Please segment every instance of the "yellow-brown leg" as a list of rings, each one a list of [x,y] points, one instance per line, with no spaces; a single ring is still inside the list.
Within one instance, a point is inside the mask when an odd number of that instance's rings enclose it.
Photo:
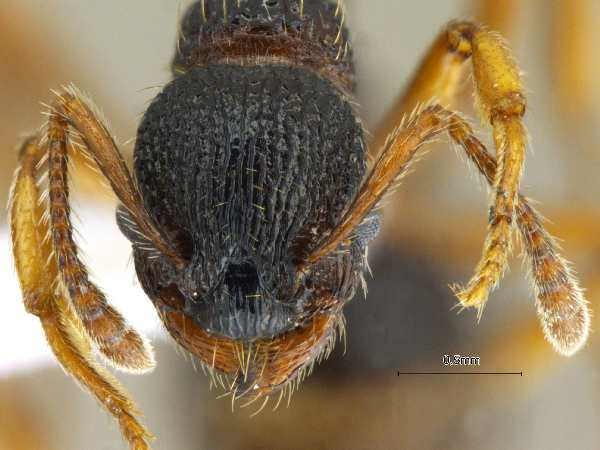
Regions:
[[[544,8],[550,11],[552,19],[547,25],[546,33],[549,37],[547,49],[548,67],[552,68],[548,74],[557,85],[549,95],[553,96],[558,110],[564,120],[575,126],[584,124],[589,127],[589,120],[597,109],[598,96],[594,89],[600,70],[600,65],[595,57],[597,37],[593,29],[600,24],[598,15],[594,13],[593,0],[571,0],[565,1],[543,2]],[[473,0],[473,10],[478,22],[507,36],[511,36],[512,26],[526,2],[523,0]],[[536,16],[535,20],[545,20],[549,17],[545,10],[543,14]]]
[[[492,201],[488,231],[482,257],[475,270],[475,274],[465,288],[456,288],[455,292],[463,307],[476,307],[481,314],[490,292],[497,284],[507,268],[507,256],[510,251],[515,208],[526,147],[526,134],[522,121],[526,106],[518,70],[506,44],[498,34],[470,22],[452,22],[436,41],[408,88],[377,129],[372,145],[379,145],[392,131],[395,123],[400,123],[406,112],[417,105],[435,98],[447,103],[451,102],[460,78],[460,72],[465,61],[471,59],[478,106],[482,114],[492,126],[499,168],[493,185],[494,197]]]
[[[47,144],[49,148],[48,171],[49,193],[50,236],[52,243],[52,250],[57,263],[61,282],[66,288],[71,302],[86,331],[104,357],[118,368],[134,372],[148,370],[154,366],[152,352],[145,340],[129,327],[122,316],[108,303],[103,293],[90,281],[87,269],[79,259],[76,245],[72,235],[72,225],[70,217],[69,190],[67,176],[67,124],[60,116],[52,115],[48,123]]]
[[[77,148],[85,154],[89,155],[109,182],[112,189],[122,204],[130,213],[136,224],[147,240],[153,244],[157,251],[169,258],[174,265],[182,268],[187,262],[181,257],[172,243],[167,241],[144,209],[140,194],[129,172],[124,160],[106,126],[101,120],[99,115],[89,100],[73,86],[65,87],[62,92],[56,92],[57,98],[51,106],[49,113],[49,126],[47,139],[51,138],[50,133],[55,131],[56,135],[54,140],[57,144],[67,139],[67,127],[76,132],[83,139],[84,146]]]
[[[352,234],[369,213],[380,205],[384,197],[407,172],[419,149],[441,133],[448,132],[453,141],[460,146],[477,166],[491,186],[495,181],[499,165],[486,151],[484,146],[474,135],[468,124],[459,116],[438,105],[431,105],[411,117],[392,134],[368,175],[354,201],[334,231],[322,241],[318,247],[306,260],[305,267],[334,252],[345,242],[351,239]],[[546,337],[558,351],[564,354],[571,354],[578,350],[587,339],[589,327],[589,311],[577,282],[566,263],[557,253],[555,240],[545,231],[541,220],[523,197],[519,196],[515,218],[524,241],[531,265],[540,318]]]
[[[114,378],[97,365],[93,358],[91,342],[83,327],[82,323],[72,309],[63,285],[60,281],[58,263],[49,234],[48,224],[44,217],[45,208],[39,203],[40,197],[37,182],[37,168],[45,150],[39,146],[37,138],[32,138],[25,143],[20,155],[20,166],[17,173],[11,199],[10,209],[14,259],[27,311],[40,319],[50,346],[57,359],[66,371],[93,394],[109,413],[118,420],[123,434],[133,450],[145,450],[150,448],[146,442],[150,435],[135,417],[138,413],[133,403]]]
[[[69,299],[85,330],[103,356],[119,369],[135,372],[144,372],[155,366],[151,350],[144,339],[129,327],[121,315],[109,305],[104,295],[89,279],[87,268],[80,260],[72,235],[72,227],[70,216],[68,179],[68,152],[71,132],[83,140],[83,145],[70,145],[72,149],[86,156],[94,162],[108,181],[120,201],[129,212],[146,241],[150,242],[156,251],[171,259],[174,265],[180,266],[184,263],[172,246],[155,227],[144,208],[137,188],[113,139],[91,104],[73,87],[66,87],[57,97],[48,112],[49,120],[41,140],[48,153],[48,166],[50,234],[53,244],[52,253],[56,259],[61,283],[65,286]]]
[[[60,282],[65,288],[68,298],[84,329],[103,357],[119,369],[132,372],[143,372],[154,368],[154,360],[150,346],[124,319],[107,301],[104,295],[89,279],[87,269],[78,256],[77,246],[74,241],[70,216],[68,177],[68,161],[69,127],[83,139],[84,146],[71,146],[74,150],[78,149],[92,158],[109,181],[120,201],[133,211],[133,217],[139,220],[141,226],[152,226],[144,211],[128,171],[110,135],[78,93],[72,88],[67,88],[56,100],[50,110],[47,127],[42,136],[42,148],[47,150],[49,236],[52,243],[51,253],[57,264]],[[161,236],[151,227],[148,233],[154,232]]]
[[[433,43],[404,91],[386,113],[374,130],[373,137],[369,144],[369,153],[375,157],[384,146],[390,134],[397,128],[399,123],[418,106],[434,99],[445,107],[450,107],[464,71],[464,63],[470,55],[457,51],[449,51],[448,33],[441,33]]]

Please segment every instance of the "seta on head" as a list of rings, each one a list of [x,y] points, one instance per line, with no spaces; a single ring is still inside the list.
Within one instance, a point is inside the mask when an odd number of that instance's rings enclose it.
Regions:
[[[172,70],[175,77],[193,67],[202,66],[225,60],[242,64],[271,63],[279,59],[283,63],[293,62],[308,67],[327,78],[333,79],[342,88],[350,92],[354,87],[353,53],[348,31],[345,25],[345,14],[344,1],[302,0],[203,0],[192,3],[182,18],[176,52],[172,62]]]

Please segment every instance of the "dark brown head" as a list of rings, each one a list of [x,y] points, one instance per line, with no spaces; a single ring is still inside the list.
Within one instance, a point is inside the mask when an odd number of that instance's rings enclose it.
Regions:
[[[346,94],[338,88],[337,81],[305,66],[272,60],[270,64],[204,63],[188,66],[151,103],[140,126],[135,151],[135,174],[148,213],[189,262],[184,267],[174,268],[165,257],[153,251],[128,223],[125,211],[120,213],[121,228],[134,244],[136,269],[142,285],[155,304],[168,330],[178,342],[210,367],[235,378],[237,390],[266,394],[298,377],[330,348],[343,321],[342,306],[352,298],[361,281],[367,244],[378,232],[377,216],[359,226],[352,238],[316,264],[305,266],[306,257],[337,224],[358,190],[366,168],[363,129]],[[255,7],[255,21],[267,20]],[[184,35],[189,36],[193,27],[184,23]],[[305,2],[305,15],[317,2]],[[206,2],[207,11],[209,15],[216,2]],[[242,10],[259,2],[241,2]],[[188,11],[185,21],[193,21]]]
[[[322,0],[206,0],[193,3],[188,9],[182,20],[177,49],[172,65],[173,75],[177,76],[190,68],[225,62],[246,65],[261,63],[271,63],[278,60],[282,63],[304,66],[332,80],[345,90],[352,91],[354,84],[354,74],[352,58],[352,50],[345,25],[345,13],[341,2]]]

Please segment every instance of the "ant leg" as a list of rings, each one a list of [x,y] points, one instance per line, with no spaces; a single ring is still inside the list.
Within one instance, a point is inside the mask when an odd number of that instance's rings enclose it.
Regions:
[[[433,97],[440,98],[447,103],[452,99],[460,78],[460,71],[465,61],[471,59],[478,104],[482,114],[492,126],[499,168],[493,185],[494,197],[491,210],[488,233],[482,256],[475,270],[475,275],[464,288],[456,289],[456,294],[463,306],[476,308],[481,312],[491,291],[505,272],[510,248],[519,185],[524,160],[527,137],[522,120],[526,106],[518,69],[504,40],[497,34],[470,22],[452,22],[437,39],[406,92],[383,121],[374,139],[375,145],[385,141],[394,123],[399,123],[406,110]]]
[[[460,116],[438,105],[434,104],[416,112],[391,134],[383,150],[369,172],[352,204],[332,233],[326,237],[298,269],[302,270],[335,251],[345,242],[352,239],[353,232],[372,211],[380,206],[386,194],[393,190],[406,173],[419,150],[443,132],[447,132],[455,143],[462,148],[485,176],[492,187],[496,179],[499,165],[486,151],[469,126]],[[587,306],[577,282],[566,263],[557,253],[555,240],[545,231],[541,220],[523,197],[519,195],[515,217],[520,231],[523,237],[531,265],[540,318],[547,338],[560,353],[571,354],[583,345],[587,337],[589,326],[589,315]],[[486,242],[499,239],[493,234],[487,237]]]
[[[371,152],[376,152],[384,146],[388,136],[397,126],[406,114],[410,114],[416,107],[433,99],[445,107],[451,107],[463,79],[467,60],[472,59],[474,80],[481,106],[489,111],[494,108],[493,103],[516,90],[522,98],[522,89],[518,72],[507,44],[498,34],[476,24],[468,22],[451,22],[437,37],[427,52],[407,86],[376,127],[370,145]],[[502,82],[494,89],[492,88],[496,82]]]
[[[54,92],[58,96],[50,107],[47,139],[50,139],[50,134],[55,133],[54,145],[60,145],[69,139],[68,131],[73,131],[83,139],[84,147],[76,147],[85,156],[89,156],[96,164],[109,183],[119,200],[130,213],[136,224],[147,240],[152,242],[158,251],[169,258],[175,266],[182,267],[186,265],[186,261],[182,258],[172,244],[168,242],[155,225],[144,208],[140,194],[126,165],[124,160],[107,128],[106,124],[100,119],[101,115],[88,99],[72,85],[63,89],[63,92]]]
[[[538,314],[546,338],[559,353],[569,356],[577,352],[587,341],[590,325],[590,312],[581,288],[567,261],[559,253],[559,247],[555,239],[544,229],[544,220],[535,210],[524,196],[520,195],[516,209],[516,222],[520,232],[530,268]],[[449,131],[454,141],[460,143],[467,155],[491,186],[493,183],[497,169],[497,162],[486,150],[482,143],[474,137],[471,129],[468,124],[457,116]]]
[[[330,234],[326,236],[305,260],[300,265],[299,270],[302,270],[336,251],[340,245],[350,240],[354,231],[368,216],[372,211],[382,206],[385,195],[392,192],[406,174],[410,165],[418,151],[426,144],[431,142],[443,132],[447,131],[452,123],[452,113],[438,104],[433,104],[415,112],[401,123],[389,136],[384,147],[373,164],[362,183],[359,191],[343,217]]]
[[[60,279],[58,263],[49,234],[48,221],[46,215],[47,209],[41,205],[37,179],[38,175],[37,170],[45,150],[38,145],[37,139],[32,138],[25,143],[20,154],[20,164],[15,180],[10,202],[11,225],[14,259],[24,298],[24,303],[28,312],[37,316],[40,320],[50,347],[63,368],[92,393],[110,414],[119,421],[122,433],[129,443],[132,450],[145,450],[150,448],[145,440],[151,436],[135,417],[138,413],[134,404],[115,379],[96,363],[93,357],[91,341],[83,329],[83,324],[72,308]]]
[[[597,96],[594,91],[598,74],[597,59],[589,56],[595,54],[595,45],[597,41],[594,36],[594,27],[599,21],[594,22],[593,5],[587,0],[573,0],[569,1],[548,2],[545,6],[549,9],[551,18],[547,25],[553,32],[548,34],[550,38],[546,53],[549,67],[554,67],[550,74],[558,88],[548,95],[553,95],[561,118],[575,125],[588,121],[597,106]],[[511,34],[511,28],[523,6],[523,0],[473,0],[473,9],[479,22],[507,36]]]
[[[98,164],[99,168],[111,183],[120,200],[136,212],[138,198],[127,169],[106,128],[98,122],[73,89],[68,89],[55,102],[49,113],[48,123],[40,145],[47,150],[48,167],[49,233],[52,240],[52,253],[56,261],[61,282],[65,287],[74,310],[82,322],[85,331],[105,358],[117,368],[138,373],[154,368],[154,360],[150,346],[137,332],[130,327],[119,313],[109,305],[103,293],[90,281],[87,269],[78,256],[78,251],[72,235],[72,226],[70,217],[69,193],[67,168],[68,160],[69,125],[81,136],[86,147]],[[70,146],[74,149],[83,147]]]
[[[449,52],[448,47],[448,33],[441,33],[432,44],[403,93],[400,95],[375,128],[372,139],[369,143],[369,152],[374,158],[385,145],[389,135],[397,128],[407,114],[409,114],[419,106],[433,99],[445,107],[451,106],[460,82],[463,77],[464,63],[468,56],[461,52]]]

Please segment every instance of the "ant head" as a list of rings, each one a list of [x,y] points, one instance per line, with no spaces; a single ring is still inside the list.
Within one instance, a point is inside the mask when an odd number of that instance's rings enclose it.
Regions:
[[[359,225],[354,235],[333,252],[308,266],[306,259],[339,222],[356,193],[366,170],[363,129],[347,96],[336,90],[332,82],[308,71],[282,65],[241,67],[229,63],[194,68],[170,82],[148,108],[139,128],[136,144],[135,175],[147,211],[164,234],[178,247],[188,263],[183,267],[171,268],[168,261],[125,224],[132,221],[121,220],[122,229],[134,244],[136,269],[143,288],[153,300],[169,332],[182,345],[208,365],[233,375],[244,367],[246,383],[253,375],[261,389],[272,389],[311,363],[324,351],[340,321],[342,304],[350,300],[361,280],[367,242],[375,235],[377,227]],[[261,356],[251,363],[239,359],[240,346],[255,351],[258,344]],[[270,370],[260,368],[278,353],[290,353],[284,364],[273,359]]]

